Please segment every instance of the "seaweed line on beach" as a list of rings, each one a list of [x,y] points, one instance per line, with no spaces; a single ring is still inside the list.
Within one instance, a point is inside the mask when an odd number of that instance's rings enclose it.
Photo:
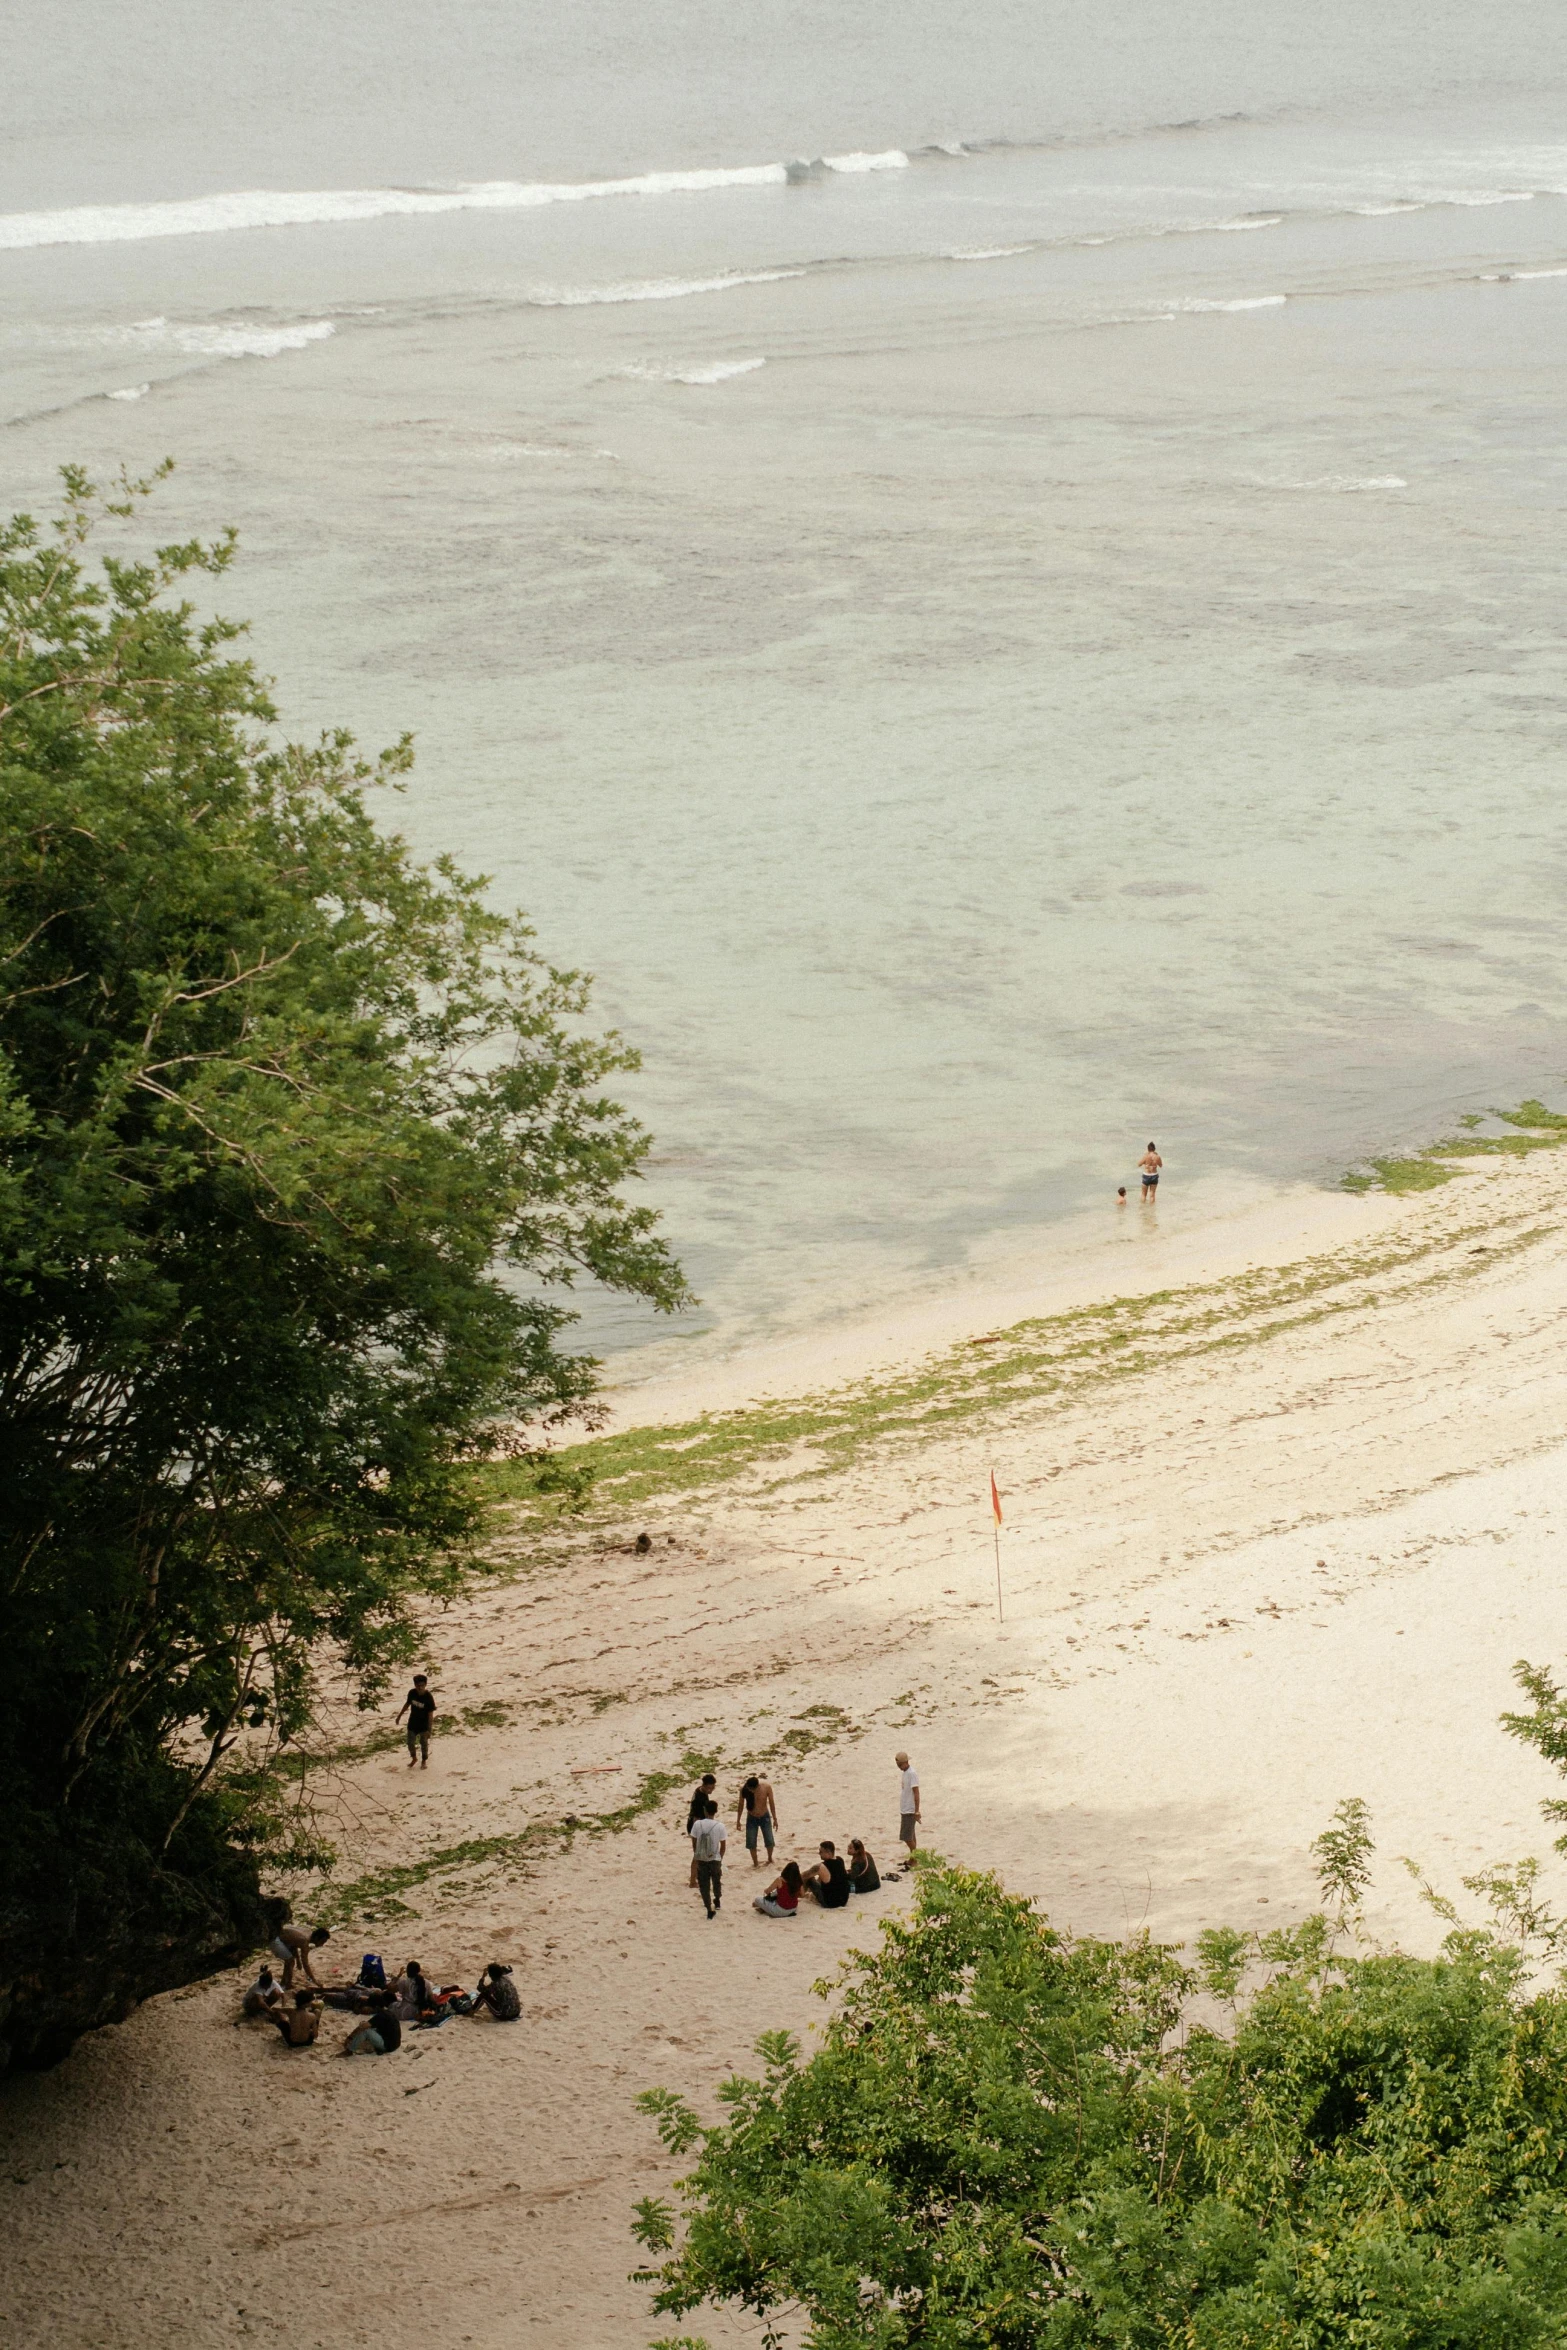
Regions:
[[[869,1452],[904,1449],[974,1422],[998,1424],[1020,1412],[1067,1405],[1098,1385],[1299,1332],[1315,1323],[1474,1278],[1555,1236],[1552,1226],[1536,1223],[1508,1232],[1508,1218],[1494,1216],[1376,1248],[1335,1252],[1178,1289],[1159,1291],[1028,1320],[948,1349],[912,1369],[817,1394],[589,1438],[550,1457],[577,1470],[579,1498],[562,1505],[529,1462],[494,1464],[477,1473],[495,1502],[512,1504],[511,1528],[542,1532],[624,1516],[651,1500],[692,1496],[748,1478],[759,1495],[843,1473]]]

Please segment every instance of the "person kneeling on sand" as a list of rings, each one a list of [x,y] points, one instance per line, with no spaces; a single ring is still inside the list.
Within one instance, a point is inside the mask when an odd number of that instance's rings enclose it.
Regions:
[[[474,1995],[468,2013],[475,2015],[487,2010],[499,2021],[519,2021],[521,2013],[520,1997],[512,1977],[512,1968],[500,1962],[492,1962],[486,1967],[484,1977]]]
[[[296,1992],[294,2007],[281,2006],[267,2011],[270,2019],[275,2023],[286,2045],[296,2048],[313,2044],[318,2037],[321,2009],[312,1992],[306,1988]]]
[[[856,1894],[869,1894],[881,1889],[881,1880],[874,1859],[868,1852],[862,1840],[851,1838],[847,1868],[852,1890]]]
[[[785,1863],[779,1875],[763,1894],[754,1900],[753,1908],[764,1916],[772,1918],[792,1918],[797,1916],[802,1880],[798,1865],[791,1861]]]
[[[396,2012],[396,1993],[389,1988],[372,1994],[372,2012],[368,2020],[354,2029],[344,2043],[342,2053],[348,2057],[364,2053],[382,2055],[395,2052],[401,2045],[401,2025]]]
[[[845,1863],[831,1840],[825,1840],[819,1846],[820,1862],[802,1876],[802,1881],[819,1905],[825,1908],[837,1908],[847,1905],[852,1889]]]

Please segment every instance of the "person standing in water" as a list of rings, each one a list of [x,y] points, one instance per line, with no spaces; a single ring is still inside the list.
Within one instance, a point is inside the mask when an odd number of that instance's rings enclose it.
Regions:
[[[410,1769],[418,1763],[421,1768],[428,1767],[430,1730],[437,1703],[429,1689],[427,1675],[416,1672],[411,1687],[396,1718],[399,1723],[405,1711],[408,1715],[407,1742]]]
[[[736,1827],[744,1826],[746,1847],[752,1857],[753,1869],[760,1867],[759,1841],[764,1841],[769,1865],[773,1855],[778,1822],[774,1792],[769,1781],[753,1774],[745,1782],[740,1792],[736,1816]]]
[[[1155,1200],[1162,1161],[1154,1142],[1150,1140],[1145,1153],[1140,1160],[1143,1203],[1147,1204]]]

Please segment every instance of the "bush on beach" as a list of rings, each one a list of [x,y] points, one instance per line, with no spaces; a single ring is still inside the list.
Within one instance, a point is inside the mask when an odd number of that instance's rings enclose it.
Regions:
[[[1041,2350],[1459,2350],[1514,2350],[1561,2342],[1567,2322],[1567,2001],[1559,1989],[1529,1994],[1527,1953],[1495,1931],[1454,1930],[1438,1959],[1341,1946],[1368,1841],[1362,1810],[1348,1806],[1348,1852],[1318,1849],[1339,1897],[1339,1914],[1259,1937],[1217,1930],[1200,1938],[1195,1967],[1151,1940],[1074,1940],[990,1877],[939,1864],[922,1868],[913,1917],[884,1924],[880,1948],[847,1962],[841,2000],[809,2061],[783,2032],[758,2042],[763,2074],[725,2083],[726,2121],[706,2128],[682,2097],[660,2090],[641,2099],[670,2150],[695,2156],[675,2210],[652,2196],[641,2203],[635,2232],[662,2264],[641,2271],[662,2313],[732,2302],[777,2324],[792,2310],[810,2350]]]
[[[265,1927],[258,1867],[321,1857],[270,1761],[308,1728],[324,1663],[370,1703],[415,1649],[418,1602],[454,1593],[474,1564],[485,1509],[465,1463],[494,1451],[517,1425],[590,1417],[595,1365],[560,1342],[571,1316],[546,1290],[583,1274],[672,1308],[684,1287],[647,1211],[621,1197],[648,1141],[603,1088],[635,1055],[580,1028],[585,982],[549,966],[449,860],[427,868],[371,820],[365,795],[405,772],[408,744],[366,764],[341,733],[306,748],[279,743],[264,683],[232,647],[239,630],[177,601],[184,579],[226,569],[232,541],[166,546],[145,560],[90,560],[93,532],[134,513],[144,482],[107,501],[74,470],[52,532],[21,515],[0,531],[0,1516],[0,1619],[8,1681],[0,1744],[9,1802],[0,1878],[0,2063],[50,2061],[81,2031],[255,1940]]]

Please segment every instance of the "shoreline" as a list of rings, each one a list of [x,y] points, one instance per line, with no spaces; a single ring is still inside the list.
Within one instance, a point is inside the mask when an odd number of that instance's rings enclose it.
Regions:
[[[907,1369],[932,1353],[998,1328],[1096,1303],[1109,1294],[1141,1295],[1160,1287],[1226,1278],[1289,1252],[1313,1254],[1375,1234],[1395,1220],[1400,1203],[1394,1195],[1331,1190],[1307,1183],[1260,1190],[1234,1204],[1235,1184],[1209,1179],[1182,1195],[1168,1182],[1164,1203],[1147,1210],[1133,1193],[1126,1205],[1064,1219],[1043,1242],[1004,1268],[981,1260],[965,1276],[938,1284],[887,1309],[862,1308],[806,1331],[714,1351],[690,1366],[670,1365],[636,1378],[616,1377],[616,1358],[607,1360],[600,1400],[610,1406],[610,1430],[666,1423]]]
[[[679,2087],[707,2114],[766,2028],[810,2035],[825,2011],[810,1987],[908,1900],[902,1884],[858,1910],[774,1928],[751,1914],[752,1871],[731,1845],[725,1909],[711,1926],[688,1888],[681,1832],[689,1774],[710,1761],[730,1816],[741,1772],[764,1760],[779,1792],[781,1859],[859,1833],[884,1863],[895,1848],[896,1747],[915,1755],[931,1845],[1033,1897],[1065,1928],[1187,1942],[1205,1924],[1285,1924],[1316,1905],[1310,1842],[1345,1795],[1368,1800],[1378,1849],[1370,1929],[1424,1951],[1442,1934],[1395,1860],[1411,1853],[1446,1893],[1487,1862],[1540,1854],[1542,1896],[1561,1905],[1567,1874],[1536,1807],[1557,1783],[1498,1726],[1519,1656],[1559,1666],[1567,1645],[1559,1544],[1567,1525],[1567,1230],[1554,1163],[1481,1161],[1436,1192],[1313,1201],[1166,1249],[1138,1291],[1084,1261],[994,1348],[942,1342],[815,1395],[824,1424],[790,1434],[799,1390],[695,1423],[749,1445],[734,1475],[694,1461],[679,1420],[590,1439],[588,1447],[669,1446],[663,1484],[602,1486],[583,1514],[511,1512],[496,1542],[497,1577],[430,1621],[426,1659],[442,1706],[429,1772],[411,1772],[383,1717],[313,1783],[343,1856],[330,1880],[294,1890],[298,1914],[333,1916],[332,1972],[349,1975],[366,1947],[466,1984],[491,1956],[515,1964],[524,2021],[410,2034],[396,2059],[349,2065],[234,2030],[238,1971],[153,2000],[45,2075],[11,2079],[0,2103],[0,2197],[12,2244],[11,2317],[19,2350],[132,2350],[149,2336],[236,2345],[283,2332],[309,2350],[415,2350],[432,2296],[470,2350],[595,2350],[657,2331],[631,2270],[630,2208],[677,2169],[633,2110],[640,2089]],[[692,2323],[715,2350],[759,2350],[756,2323],[705,2309]],[[1000,1467],[1005,1617],[998,1623],[987,1476]]]

